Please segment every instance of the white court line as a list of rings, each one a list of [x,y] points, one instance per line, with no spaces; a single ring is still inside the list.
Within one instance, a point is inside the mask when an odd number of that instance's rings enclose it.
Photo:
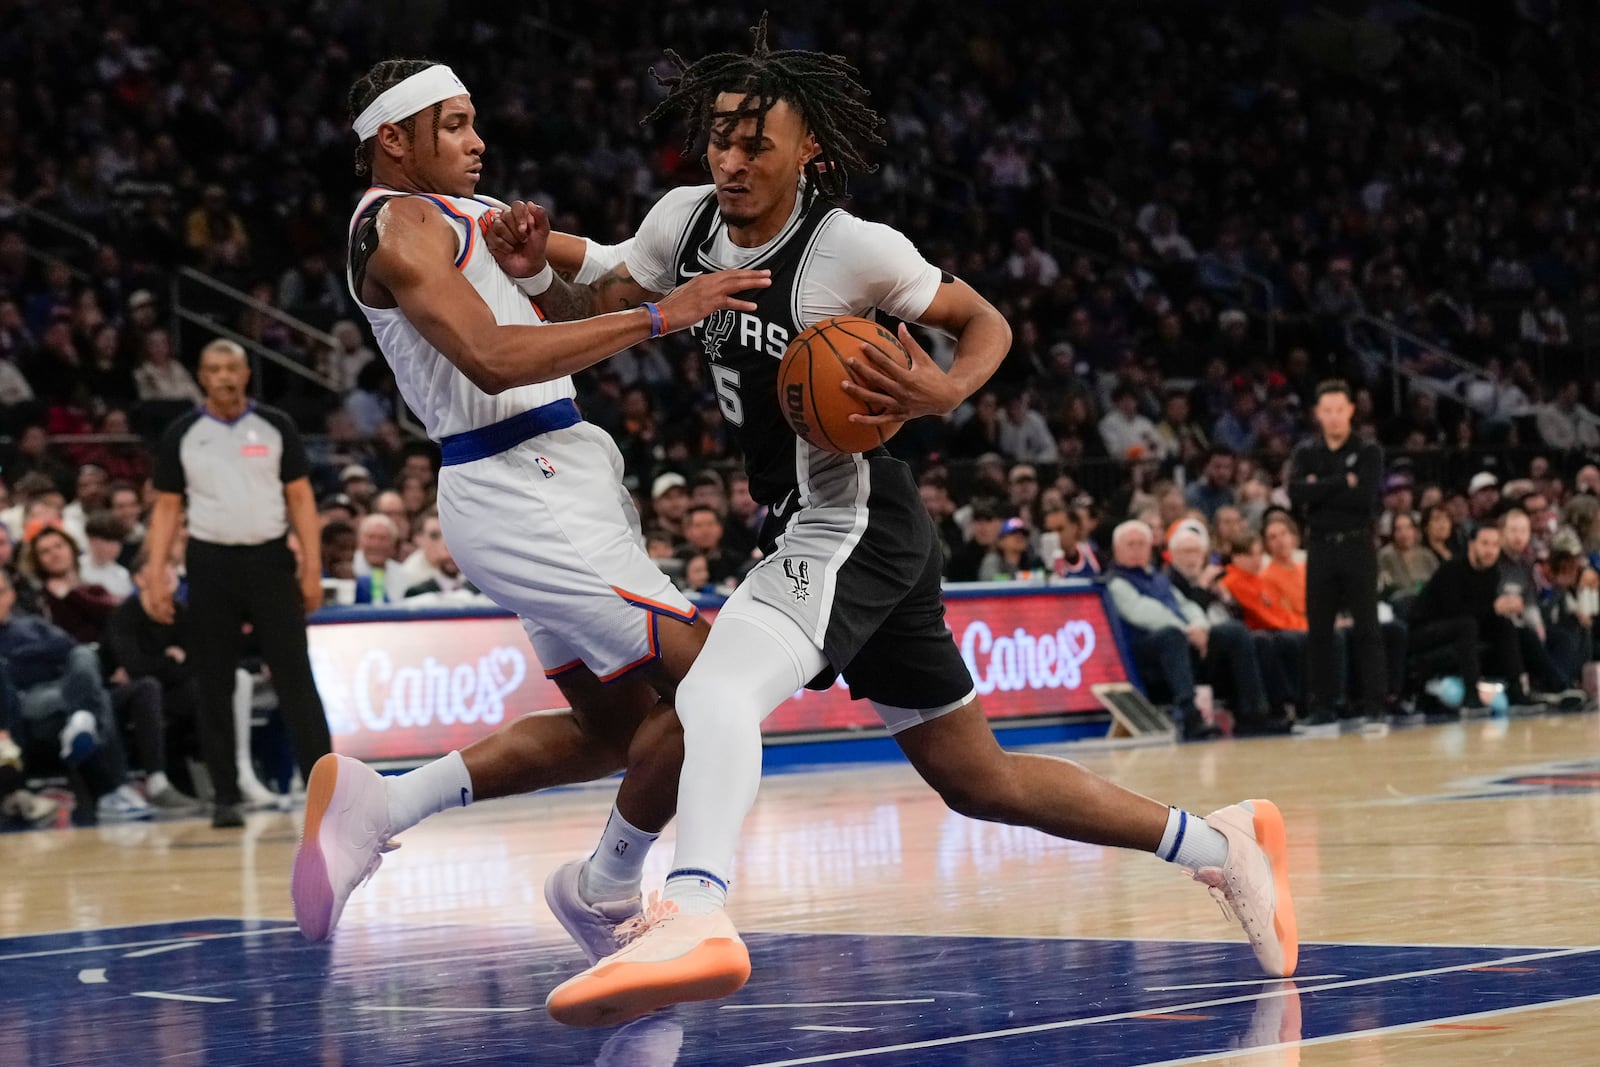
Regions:
[[[836,1002],[791,1002],[764,1004],[736,1004],[722,1005],[719,1010],[732,1011],[778,1009],[794,1009],[881,1006],[934,1003],[935,999],[930,997],[910,999]]]
[[[173,938],[167,937],[162,939],[99,945],[91,945],[45,951],[0,955],[0,961],[40,958],[84,953],[172,944]],[[259,936],[269,934],[297,932],[298,928],[293,926],[257,930],[200,935],[192,939],[196,942]],[[96,931],[79,931],[79,933],[91,933]]]
[[[1243,946],[1245,942],[1232,938],[1129,937],[1079,935],[1051,935],[978,933],[970,932],[932,934],[910,931],[854,930],[798,928],[741,931],[741,936],[747,933],[774,936],[794,936],[817,935],[886,938],[923,938],[1068,942],[1089,943],[1126,942],[1138,944],[1158,944]],[[1480,943],[1451,943],[1344,940],[1328,941],[1301,940],[1301,946],[1358,947],[1397,949],[1415,948],[1499,950],[1510,948],[1538,951],[1552,951],[1575,946],[1531,945],[1495,945]],[[1600,951],[1600,946],[1589,946],[1584,949]]]
[[[137,997],[184,1002],[210,1004],[234,1003],[234,998],[223,998],[155,991],[141,991],[130,994]]]
[[[1320,1045],[1341,1041],[1399,1034],[1427,1027],[1495,1017],[1600,1001],[1600,993],[1582,997],[1502,1008],[1360,1030],[1289,1042],[1282,1042],[1232,1050],[1224,1053],[1214,1052],[1161,1061],[1143,1065],[1143,1067],[1179,1067],[1190,1064],[1215,1061],[1221,1055],[1245,1055]],[[1408,1036],[1433,1036],[1413,1034]]]
[[[791,1030],[836,1033],[857,1033],[868,1032],[875,1028],[863,1027],[839,1026],[816,1024],[793,1026]]]
[[[1184,991],[1203,989],[1260,986],[1276,984],[1287,979],[1268,978],[1264,979],[1150,987],[1145,987],[1146,992]],[[1345,977],[1342,973],[1304,976],[1296,975],[1293,979],[1296,983],[1337,979]]]
[[[201,939],[190,939],[140,950],[124,954],[123,958],[127,959],[147,957],[165,953],[197,947],[201,943]]]
[[[441,1007],[382,1005],[365,1005],[359,1006],[354,1010],[371,1012],[420,1013],[457,1013],[464,1014],[475,1013],[504,1014],[523,1013],[533,1010],[532,1007]]]
[[[104,968],[99,968],[95,969],[83,969],[79,971],[77,976],[80,983],[87,984],[103,984],[107,982],[106,973]]]
[[[1596,952],[1600,950],[1591,947],[1528,954],[1332,983],[1301,989],[1293,986],[1264,992],[1166,1006],[1147,1006],[1112,1014],[1011,1028],[788,1060],[764,1062],[751,1067],[796,1067],[800,1065],[862,1058],[905,1051],[970,1043],[987,1040],[1062,1030],[1144,1016],[1187,1012],[1239,1003],[1246,1003],[1297,994],[1303,996],[1315,992],[1379,984],[1470,970],[1481,967],[1508,965]]]

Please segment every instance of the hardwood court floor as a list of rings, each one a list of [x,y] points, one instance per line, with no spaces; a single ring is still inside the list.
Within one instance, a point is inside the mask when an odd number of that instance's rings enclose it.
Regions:
[[[452,1046],[454,1030],[397,1030],[393,1015],[331,1060],[395,1062],[410,1033],[432,1034],[415,1055],[422,1062],[699,1063],[1171,1063],[1416,1065],[1595,1063],[1593,1027],[1600,999],[1600,727],[1595,716],[1489,721],[1326,740],[1280,739],[1181,747],[1056,749],[1133,788],[1201,812],[1250,795],[1275,798],[1287,816],[1303,952],[1296,984],[1262,983],[1237,932],[1200,889],[1152,857],[1072,844],[950,815],[902,763],[768,776],[738,859],[733,915],[752,936],[758,977],[730,1005],[684,1009],[668,1042],[646,1032],[628,1059],[600,1035],[561,1030],[536,1005],[575,964],[542,903],[542,878],[555,863],[589,850],[611,800],[610,786],[575,790],[449,812],[409,832],[374,880],[352,898],[331,951],[281,933],[299,815],[253,814],[244,833],[214,831],[201,821],[0,836],[0,1063],[102,1062],[104,1018],[126,1040],[147,1030],[182,1062],[272,1062],[263,1035],[313,1027],[355,1041],[326,1010],[296,1017],[280,994],[307,969],[359,976],[327,996],[366,999],[372,1012],[449,1011],[452,995],[500,1015],[442,1018],[512,1045]],[[494,956],[484,946],[509,946],[492,982],[427,988],[406,953],[458,954],[457,971]],[[201,953],[162,949],[225,929],[196,921],[208,917],[269,921],[223,935],[259,947],[196,971]],[[131,1000],[118,976],[202,996],[187,1005]],[[255,1053],[228,1045],[227,1002],[248,1001]],[[671,831],[652,855],[646,885],[658,884],[670,862]],[[280,997],[228,990],[233,968]],[[772,1002],[816,1003],[803,1020]]]

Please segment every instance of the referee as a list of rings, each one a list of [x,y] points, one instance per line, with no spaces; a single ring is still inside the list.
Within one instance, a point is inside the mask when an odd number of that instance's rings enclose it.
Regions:
[[[1353,394],[1346,382],[1332,379],[1318,386],[1315,413],[1322,435],[1297,446],[1292,458],[1289,490],[1292,503],[1303,515],[1308,532],[1307,557],[1307,606],[1308,630],[1307,701],[1312,726],[1334,722],[1334,702],[1341,687],[1336,676],[1336,618],[1342,611],[1351,617],[1350,649],[1356,689],[1349,713],[1354,718],[1381,718],[1385,691],[1385,660],[1377,612],[1377,553],[1374,541],[1375,523],[1379,510],[1383,456],[1378,445],[1356,441],[1352,436]]]
[[[330,733],[312,675],[307,649],[306,616],[322,603],[319,525],[303,442],[289,417],[278,410],[252,403],[246,393],[250,373],[243,348],[219,338],[202,350],[198,376],[205,403],[168,426],[160,442],[153,481],[157,494],[147,537],[148,560],[140,586],[146,612],[158,622],[171,622],[174,608],[163,575],[186,504],[190,535],[186,555],[191,627],[189,656],[200,691],[200,728],[203,753],[215,794],[213,826],[223,828],[244,825],[232,710],[235,673],[243,650],[242,625],[250,622],[272,676],[302,775],[308,782],[313,764],[331,749]],[[299,570],[285,535],[291,525],[301,548]]]

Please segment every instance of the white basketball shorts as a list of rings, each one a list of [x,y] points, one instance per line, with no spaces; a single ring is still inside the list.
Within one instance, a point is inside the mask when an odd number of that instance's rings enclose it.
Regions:
[[[498,454],[440,469],[437,503],[444,537],[462,573],[498,605],[517,614],[548,677],[554,678],[584,665],[603,681],[614,681],[657,660],[661,620],[692,622],[699,614],[642,548],[639,515],[622,484],[623,460],[610,436],[590,423],[581,423],[541,434]]]

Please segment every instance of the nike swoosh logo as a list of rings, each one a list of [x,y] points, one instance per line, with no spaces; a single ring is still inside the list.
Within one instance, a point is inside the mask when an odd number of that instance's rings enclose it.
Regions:
[[[680,268],[680,272],[686,279],[703,275],[706,272],[702,270],[690,270],[687,268]]]
[[[466,807],[469,801],[468,790],[466,787],[461,787],[460,791],[461,797],[461,806]]]

